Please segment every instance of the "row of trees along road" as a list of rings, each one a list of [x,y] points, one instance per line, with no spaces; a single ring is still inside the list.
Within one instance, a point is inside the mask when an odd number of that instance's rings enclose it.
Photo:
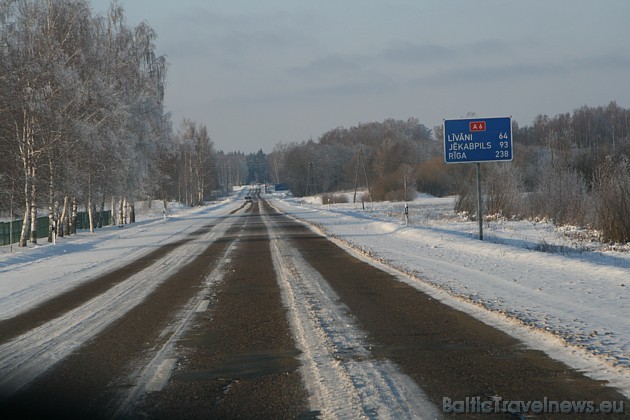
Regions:
[[[5,217],[23,219],[19,245],[37,242],[36,218],[47,210],[51,237],[54,229],[58,235],[71,233],[77,209],[85,207],[90,215],[90,230],[94,228],[93,209],[109,207],[113,213],[112,223],[127,222],[127,207],[133,209],[133,200],[150,198],[177,199],[191,205],[200,203],[218,189],[226,191],[229,183],[243,183],[248,175],[243,169],[245,156],[237,153],[217,153],[205,127],[185,119],[179,131],[174,135],[170,117],[163,105],[166,76],[166,58],[155,53],[156,32],[144,22],[133,28],[126,24],[123,8],[113,1],[106,15],[93,15],[87,0],[0,0],[0,152],[0,212]]]
[[[96,199],[103,208],[105,196],[125,196],[125,192],[137,189],[151,176],[151,160],[165,127],[162,102],[164,97],[165,59],[155,55],[153,42],[157,34],[147,25],[141,24],[133,29],[126,26],[122,9],[114,4],[106,16],[93,17],[87,1],[38,1],[17,0],[1,2],[0,53],[0,130],[3,161],[3,187],[12,196],[19,190],[22,194],[24,212],[20,246],[26,246],[26,233],[30,222],[32,243],[37,241],[35,223],[42,198],[46,194],[50,220],[72,222],[78,198],[82,198],[91,214]],[[63,205],[58,216],[60,198]]]

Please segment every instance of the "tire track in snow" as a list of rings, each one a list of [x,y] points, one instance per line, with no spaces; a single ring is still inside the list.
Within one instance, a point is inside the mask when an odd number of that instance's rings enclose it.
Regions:
[[[302,351],[302,373],[312,409],[320,412],[323,417],[362,418],[416,418],[421,417],[434,418],[439,416],[437,408],[432,404],[411,378],[399,372],[396,365],[389,361],[376,360],[372,358],[369,345],[365,340],[366,334],[354,322],[348,310],[322,276],[304,260],[300,253],[282,238],[282,227],[277,223],[272,222],[266,213],[261,214],[270,234],[272,256],[283,298],[287,307],[290,322],[298,348]]]
[[[235,252],[238,242],[237,236],[227,248],[223,257],[207,276],[204,285],[182,312],[177,321],[169,330],[171,334],[149,363],[144,367],[138,377],[132,382],[136,383],[130,390],[123,402],[119,406],[114,417],[119,418],[127,417],[138,399],[148,392],[161,391],[169,379],[177,359],[173,357],[174,347],[182,335],[189,327],[196,314],[207,309],[209,302],[206,297],[213,286],[223,281],[225,273],[225,267],[231,260],[231,256]]]
[[[70,354],[113,322],[140,303],[163,282],[207,248],[209,242],[222,238],[230,227],[235,223],[236,219],[228,217],[220,220],[214,228],[204,235],[174,250],[165,257],[150,266],[76,308],[65,313],[61,316],[27,332],[0,346],[0,401],[6,398],[35,379]]]
[[[232,204],[227,208],[223,205],[203,208],[183,217],[172,216],[165,220],[161,219],[123,229],[116,228],[98,235],[98,241],[93,237],[84,237],[59,245],[63,250],[62,254],[55,253],[52,246],[45,246],[22,255],[26,262],[21,263],[13,261],[6,268],[2,268],[5,263],[0,261],[0,278],[5,271],[24,272],[24,267],[47,266],[49,261],[64,260],[63,269],[32,271],[46,276],[46,283],[35,282],[26,287],[20,287],[4,296],[0,296],[0,343],[15,337],[83,303],[88,293],[93,298],[130,275],[145,268],[174,249],[204,234],[229,212],[230,215],[244,208],[244,203],[236,207]],[[81,249],[82,246],[94,246],[93,252],[82,254],[87,260],[76,259],[73,251],[66,253],[66,246]],[[156,242],[139,244],[133,240],[138,237],[154,236],[155,228],[162,233],[155,236]],[[109,253],[105,250],[112,248],[125,249],[124,253],[117,252]],[[161,229],[166,226],[170,226],[165,234]],[[41,296],[49,296],[44,301]],[[214,221],[208,224],[209,219]],[[20,304],[14,305],[17,300]],[[206,225],[198,228],[200,224]]]
[[[146,255],[137,258],[121,267],[115,269],[88,281],[66,292],[54,297],[27,311],[5,320],[0,320],[0,343],[5,342],[22,334],[52,319],[60,316],[72,309],[78,307],[91,298],[98,296],[114,286],[123,282],[132,276],[145,270],[170,253],[179,248],[193,241],[214,227],[213,225],[206,225],[182,239],[172,243],[161,246]]]

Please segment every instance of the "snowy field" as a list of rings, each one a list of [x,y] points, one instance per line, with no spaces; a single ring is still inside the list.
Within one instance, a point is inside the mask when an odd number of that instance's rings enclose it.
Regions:
[[[606,379],[630,397],[630,247],[605,245],[590,241],[589,233],[576,229],[558,229],[545,222],[490,221],[484,225],[484,242],[478,240],[478,225],[453,213],[453,198],[419,197],[409,204],[410,225],[405,224],[402,203],[366,203],[364,210],[360,204],[345,204],[323,205],[318,197],[303,200],[270,194],[272,204],[297,218],[309,222],[315,230],[326,234],[343,247],[446,303],[506,332],[597,379]],[[164,220],[160,206],[154,205],[152,210],[139,208],[138,223],[123,228],[109,227],[60,239],[57,245],[42,244],[25,249],[0,247],[0,319],[11,317],[104,272],[114,269],[161,245],[176,240],[242,204],[243,191],[222,202],[213,203],[203,208],[172,207]]]

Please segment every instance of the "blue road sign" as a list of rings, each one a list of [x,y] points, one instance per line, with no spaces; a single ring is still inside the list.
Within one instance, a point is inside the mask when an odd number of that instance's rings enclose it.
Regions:
[[[444,157],[445,163],[471,163],[501,161],[511,161],[513,156],[512,149],[512,130],[511,117],[459,119],[444,120]]]

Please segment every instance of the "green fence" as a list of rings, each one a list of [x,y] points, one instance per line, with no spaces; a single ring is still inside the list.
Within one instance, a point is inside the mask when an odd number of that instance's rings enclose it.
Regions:
[[[93,216],[94,218],[93,222],[96,229],[101,227],[110,225],[111,217],[111,211],[104,211],[102,212],[93,212]],[[75,224],[77,229],[89,229],[89,212],[78,212],[75,220]]]
[[[9,245],[12,237],[13,243],[17,243],[20,238],[23,220],[19,219],[12,222],[0,222],[0,245]],[[47,238],[49,233],[49,220],[48,216],[36,218],[36,230],[38,239]],[[111,220],[111,211],[104,211],[102,212],[94,212],[94,227],[100,227],[109,225]],[[88,212],[78,212],[75,219],[75,225],[77,229],[89,229],[89,216]],[[27,237],[30,237],[30,224],[27,231]],[[11,233],[11,228],[13,232]]]
[[[0,221],[0,245],[10,245],[12,237],[14,243],[18,242],[21,232],[22,220],[17,221],[4,223]],[[12,228],[12,233],[10,232]]]

